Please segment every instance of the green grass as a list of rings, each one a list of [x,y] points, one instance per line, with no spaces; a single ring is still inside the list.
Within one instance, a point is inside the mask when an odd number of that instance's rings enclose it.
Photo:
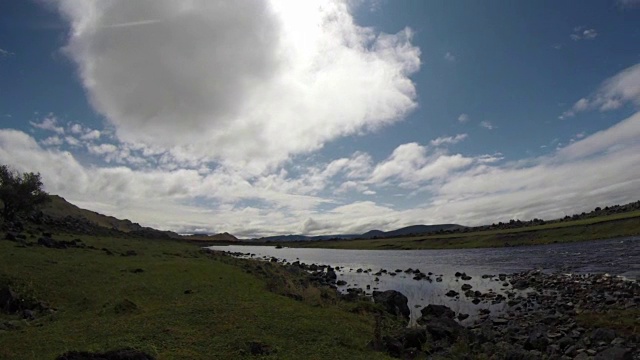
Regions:
[[[107,256],[104,251],[85,249],[50,249],[39,247],[20,248],[13,242],[0,240],[0,278],[8,278],[34,296],[49,303],[57,312],[40,318],[19,330],[0,332],[0,359],[52,359],[66,351],[104,351],[125,347],[137,348],[163,359],[249,358],[247,342],[258,341],[269,345],[278,352],[266,358],[299,359],[384,359],[386,355],[368,350],[366,346],[373,335],[373,315],[348,312],[350,304],[306,300],[320,292],[307,287],[304,302],[270,291],[267,287],[278,287],[271,278],[247,272],[241,261],[202,253],[195,246],[172,241],[101,238],[86,236],[81,238],[86,244],[100,248],[105,247],[116,253],[135,250],[139,256]],[[58,240],[76,238],[76,236],[53,236]],[[13,319],[8,315],[0,315],[0,321]],[[144,269],[141,273],[130,272],[137,268]]]
[[[595,328],[600,327],[613,329],[622,334],[629,336],[631,335],[640,336],[640,309],[630,308],[632,309],[620,310],[612,310],[600,313],[592,312],[588,312],[577,315],[577,322],[582,326],[589,328]]]
[[[533,245],[582,241],[640,235],[640,211],[623,213],[564,222],[559,222],[522,228],[490,230],[463,233],[428,235],[397,238],[354,240],[322,241],[285,243],[281,244],[290,247],[304,247],[350,249],[449,249],[495,247]]]

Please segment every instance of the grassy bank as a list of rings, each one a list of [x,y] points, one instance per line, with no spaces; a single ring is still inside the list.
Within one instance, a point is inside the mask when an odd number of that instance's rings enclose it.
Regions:
[[[363,359],[387,358],[383,354],[370,351],[366,346],[373,333],[374,322],[371,314],[357,314],[349,311],[353,305],[334,301],[329,296],[327,301],[318,300],[319,290],[307,290],[300,301],[271,290],[284,286],[252,272],[226,257],[206,255],[193,245],[171,241],[104,238],[85,236],[80,238],[84,243],[98,249],[77,248],[53,249],[36,246],[19,248],[15,242],[0,240],[0,281],[9,281],[24,294],[48,303],[57,310],[52,314],[40,315],[28,323],[23,322],[18,330],[0,331],[0,359],[52,359],[69,350],[100,351],[129,347],[142,350],[161,359],[251,358],[250,342],[265,344],[273,353],[265,358],[294,359],[332,358]],[[1,314],[0,321],[19,322],[15,315]],[[54,239],[70,240],[78,237],[54,235]],[[115,255],[110,255],[101,248],[105,248]]]
[[[430,235],[394,238],[358,240],[339,240],[304,242],[287,242],[281,244],[290,247],[332,248],[341,249],[450,249],[496,247],[532,245],[573,242],[640,235],[640,211],[626,213],[603,216],[571,221],[551,223],[541,225],[511,229],[489,230],[461,233]]]

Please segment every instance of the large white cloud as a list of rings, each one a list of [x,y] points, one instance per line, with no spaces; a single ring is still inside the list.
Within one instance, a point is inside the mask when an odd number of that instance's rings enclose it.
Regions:
[[[95,108],[115,126],[118,138],[127,142],[159,146],[192,159],[215,160],[258,172],[293,155],[318,149],[326,142],[341,136],[377,128],[398,120],[415,107],[415,87],[409,76],[420,67],[420,50],[411,44],[412,31],[406,28],[394,36],[356,25],[350,11],[352,2],[344,0],[323,1],[201,0],[178,1],[168,0],[115,0],[106,2],[95,0],[55,0],[72,27],[66,49],[78,66],[81,79]]]

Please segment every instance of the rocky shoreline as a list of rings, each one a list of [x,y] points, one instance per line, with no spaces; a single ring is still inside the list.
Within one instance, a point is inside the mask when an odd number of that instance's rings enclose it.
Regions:
[[[640,286],[638,282],[602,274],[584,274],[546,273],[536,270],[512,274],[482,275],[483,279],[494,281],[504,290],[483,292],[476,290],[468,282],[473,278],[462,272],[451,274],[461,286],[449,289],[445,296],[474,304],[503,304],[503,310],[493,313],[486,307],[473,314],[457,313],[446,305],[427,304],[420,309],[420,316],[415,323],[410,323],[407,297],[396,290],[376,291],[375,287],[349,287],[344,280],[338,280],[338,274],[346,269],[318,264],[306,264],[299,261],[289,262],[274,257],[266,258],[244,253],[229,253],[234,256],[278,263],[298,275],[302,269],[312,284],[336,289],[344,301],[368,300],[378,304],[388,313],[403,319],[409,326],[398,333],[372,338],[371,347],[399,358],[444,358],[473,353],[491,359],[585,359],[640,360],[640,311]],[[414,281],[442,282],[443,274],[435,274],[417,269],[384,269],[374,272],[370,269],[355,269],[355,273],[368,273],[377,280],[384,276],[410,275]],[[631,329],[616,329],[586,324],[579,318],[587,313],[606,317],[614,312],[635,317],[627,320],[633,325]]]

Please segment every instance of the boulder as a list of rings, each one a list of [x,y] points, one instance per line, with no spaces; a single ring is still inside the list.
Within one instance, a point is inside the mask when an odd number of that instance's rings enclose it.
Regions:
[[[464,327],[451,318],[445,317],[441,317],[439,318],[432,318],[428,321],[426,325],[426,329],[433,339],[437,341],[440,340],[445,340],[451,343],[455,342],[455,341],[460,335],[464,330]]]
[[[633,356],[632,352],[628,349],[620,347],[615,346],[604,350],[600,352],[595,356],[594,360],[632,360]]]
[[[421,310],[422,317],[417,321],[420,321],[420,319],[424,319],[425,321],[430,318],[439,318],[444,317],[452,319],[455,317],[455,312],[448,307],[443,305],[437,305],[429,304]]]
[[[615,331],[611,329],[603,328],[598,328],[593,330],[590,337],[593,342],[602,342],[609,343],[615,339],[616,337]]]
[[[410,318],[410,310],[408,306],[408,300],[406,296],[399,292],[394,290],[388,290],[383,292],[375,291],[373,293],[373,299],[376,304],[381,304],[385,309],[389,313],[397,316],[401,316],[407,320]]]
[[[0,289],[0,310],[6,313],[14,313],[20,310],[21,306],[21,298],[19,294],[18,294],[9,287],[5,286]]]

